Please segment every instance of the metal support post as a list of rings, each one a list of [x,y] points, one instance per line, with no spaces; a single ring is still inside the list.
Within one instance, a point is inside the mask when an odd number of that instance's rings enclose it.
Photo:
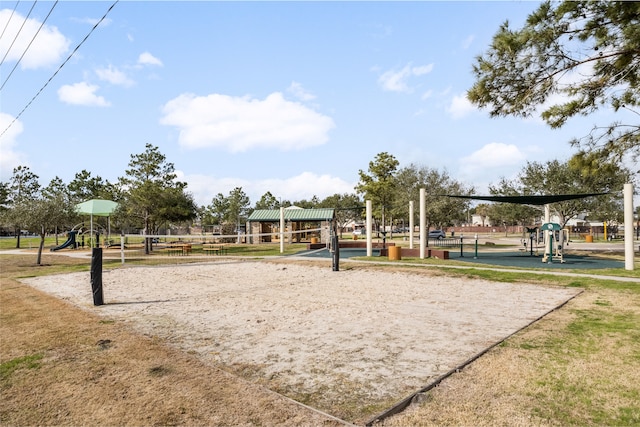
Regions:
[[[477,259],[478,257],[478,236],[476,233],[475,238],[475,252],[474,259]]]

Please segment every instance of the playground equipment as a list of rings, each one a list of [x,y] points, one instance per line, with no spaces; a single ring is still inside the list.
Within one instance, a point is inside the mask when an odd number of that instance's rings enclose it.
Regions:
[[[62,244],[50,249],[51,252],[69,248],[70,249],[76,249],[80,247],[85,248],[85,236],[89,235],[87,245],[92,246],[99,245],[99,235],[107,235],[108,232],[106,228],[98,224],[92,224],[93,229],[90,229],[84,221],[75,225],[67,234],[67,240]]]
[[[76,236],[78,233],[78,231],[74,230],[67,232],[67,240],[63,243],[60,245],[50,249],[50,251],[57,251],[71,246],[73,248],[71,249],[76,249],[78,245],[76,241]]]
[[[339,271],[340,248],[339,239],[337,228],[337,224],[334,220],[331,230],[330,246],[329,250],[332,255],[332,271]]]
[[[110,216],[116,209],[118,205],[117,203],[109,200],[96,199],[92,199],[76,205],[76,211],[81,214],[90,215],[90,228],[91,236],[93,236],[93,230],[94,226],[93,217],[107,217],[109,225],[109,231],[106,235],[110,235]],[[95,246],[95,244],[92,240],[92,246]]]
[[[546,223],[541,226],[541,231],[548,231],[549,244],[544,247],[549,249],[547,254],[546,250],[541,261],[544,263],[551,263],[554,258],[558,260],[562,263],[564,263],[563,254],[563,249],[565,238],[565,232],[559,224],[555,223]],[[556,238],[557,244],[554,248],[554,236]]]
[[[541,234],[541,230],[538,229],[538,227],[526,227],[526,233],[528,233],[528,240],[525,236],[521,240],[522,245],[523,243],[523,248],[521,248],[521,251],[526,252],[528,247],[530,256],[538,256],[538,243],[540,242]]]

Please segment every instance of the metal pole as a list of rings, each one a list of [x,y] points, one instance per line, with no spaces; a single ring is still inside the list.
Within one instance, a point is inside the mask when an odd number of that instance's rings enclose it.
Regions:
[[[333,250],[332,257],[332,271],[339,271],[339,237],[337,231],[337,227],[336,229],[335,224],[332,228],[331,245]]]
[[[425,259],[425,251],[427,234],[426,229],[426,191],[423,187],[418,191],[420,191],[420,202],[419,200],[420,208],[420,214],[419,212],[420,220],[419,228],[420,250],[420,259]]]
[[[625,246],[625,270],[634,270],[634,261],[633,238],[633,231],[634,227],[633,220],[633,185],[629,183],[624,185],[624,224],[625,228],[624,232]]]
[[[284,216],[284,208],[280,206],[280,253],[284,253],[284,229],[285,225]]]
[[[547,229],[543,230],[545,249],[543,253],[545,254],[543,257],[542,262],[546,262],[550,260],[545,259],[548,253],[551,253],[552,247],[550,240],[551,233]],[[550,222],[550,205],[545,203],[544,208],[544,223],[547,224]]]
[[[366,203],[366,246],[367,256],[370,257],[372,256],[372,204],[371,200],[367,200]]]
[[[479,235],[475,234],[475,252],[474,259],[477,259],[478,257],[478,236]]]
[[[530,256],[533,256],[533,251],[534,237],[532,232],[530,232]]]
[[[410,200],[409,205],[409,249],[413,249],[414,244],[413,240],[414,226],[414,202]]]

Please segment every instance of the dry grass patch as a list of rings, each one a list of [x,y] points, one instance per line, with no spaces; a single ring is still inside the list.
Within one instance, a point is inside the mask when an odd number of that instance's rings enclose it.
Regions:
[[[587,291],[524,331],[516,335],[422,397],[423,402],[396,416],[385,420],[385,426],[444,425],[511,426],[579,425],[583,426],[624,425],[638,425],[640,421],[640,342],[640,294],[636,292],[596,289]]]

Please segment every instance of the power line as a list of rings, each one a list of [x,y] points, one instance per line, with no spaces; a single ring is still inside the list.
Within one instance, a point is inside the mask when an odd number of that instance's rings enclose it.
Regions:
[[[49,12],[43,21],[35,34],[14,66],[3,83],[0,87],[0,91],[2,90],[13,73],[25,55],[29,49],[31,45],[48,19],[53,11],[53,10],[58,3],[58,0],[56,0]]]
[[[119,1],[120,0],[116,0],[108,9],[102,17],[93,27],[90,31],[65,60],[26,105],[0,134],[0,139],[8,130],[21,116],[53,79],[72,57],[75,53],[89,37],[102,22]]]
[[[1,34],[0,35],[0,41],[4,35],[4,34],[10,23],[20,1],[21,0],[18,0],[14,6],[14,7]]]
[[[23,21],[21,26],[13,40],[7,50],[4,56],[0,62],[0,66],[3,64],[14,44],[18,38],[23,28],[32,12],[35,7],[37,0],[33,2],[33,4],[26,17]]]

